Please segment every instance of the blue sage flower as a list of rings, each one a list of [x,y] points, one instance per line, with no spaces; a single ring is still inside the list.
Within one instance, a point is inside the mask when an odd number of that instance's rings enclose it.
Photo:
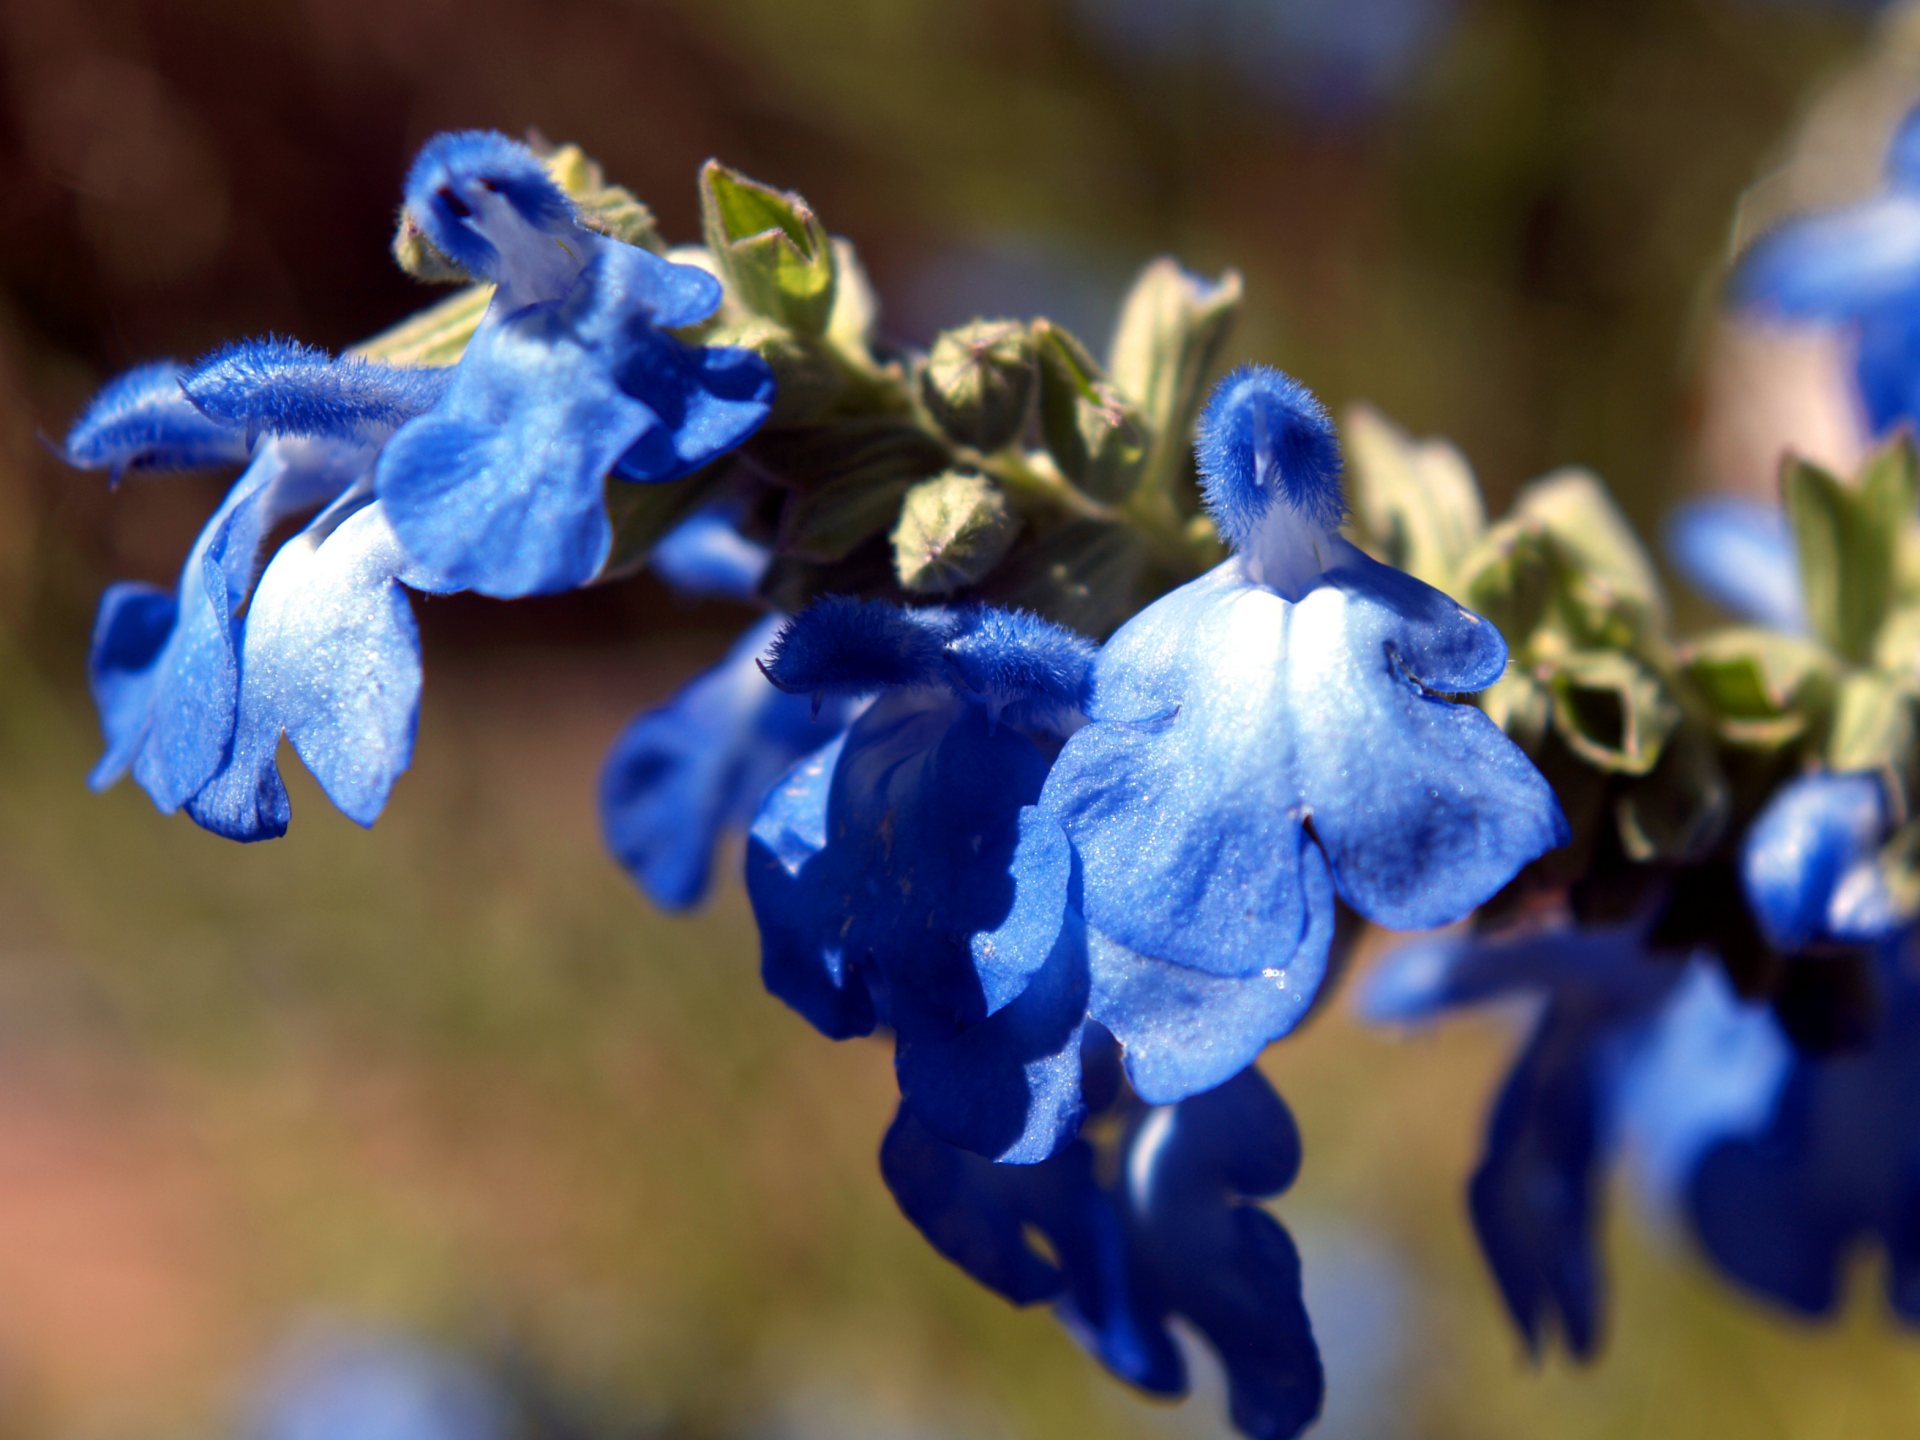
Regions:
[[[663,705],[637,716],[614,743],[600,775],[600,808],[604,835],[616,858],[654,903],[670,911],[695,907],[708,891],[715,851],[727,833],[746,829],[773,783],[800,759],[834,738],[847,725],[855,706],[842,696],[817,708],[809,696],[789,694],[769,684],[758,663],[778,637],[784,617],[768,616],[749,627],[717,666],[688,683]],[[704,511],[679,524],[651,553],[648,566],[682,593],[749,599],[770,557],[765,548],[744,539],[723,511]]]
[[[370,824],[410,757],[420,684],[417,633],[400,584],[433,591],[453,587],[399,549],[371,492],[373,465],[383,439],[399,424],[430,407],[444,388],[443,375],[332,358],[323,353],[272,339],[230,346],[173,375],[174,391],[232,444],[169,450],[170,464],[252,450],[252,459],[196,540],[174,591],[143,584],[116,584],[103,598],[88,668],[108,747],[90,779],[100,789],[130,772],[165,813],[185,807],[200,824],[237,839],[257,839],[285,832],[289,810],[273,754],[283,732],[343,812]],[[102,443],[98,403],[76,422],[67,453],[111,468],[128,460],[129,451]],[[306,513],[315,517],[262,566],[261,551],[274,530]],[[129,389],[125,377],[102,392],[109,407]]]
[[[1508,1310],[1531,1352],[1538,1353],[1555,1332],[1577,1356],[1591,1356],[1602,1334],[1604,1278],[1597,1250],[1606,1172],[1616,1156],[1630,1150],[1639,1160],[1643,1192],[1660,1212],[1678,1220],[1700,1158],[1726,1135],[1749,1133],[1763,1122],[1792,1062],[1793,1049],[1767,1009],[1739,1001],[1712,959],[1652,953],[1638,924],[1589,931],[1558,928],[1501,938],[1452,935],[1408,942],[1368,976],[1361,1007],[1375,1022],[1415,1023],[1455,1007],[1504,1000],[1524,1000],[1536,1007],[1528,1037],[1495,1103],[1468,1196],[1476,1235]]]
[[[1106,643],[1095,664],[1089,723],[1069,740],[1048,779],[1040,807],[1067,831],[1081,869],[1092,969],[1092,1013],[1125,1047],[1129,1079],[1148,1102],[1169,1103],[1218,1085],[1300,1021],[1327,969],[1337,895],[1378,924],[1423,929],[1458,919],[1505,885],[1524,864],[1569,838],[1566,820],[1545,779],[1483,713],[1447,697],[1488,687],[1504,672],[1507,647],[1493,626],[1419,581],[1374,561],[1336,533],[1343,514],[1338,447],[1329,417],[1302,385],[1275,371],[1251,368],[1231,374],[1216,390],[1200,423],[1199,457],[1209,507],[1235,554],[1216,569],[1149,606]]]
[[[143,364],[119,376],[101,389],[74,422],[60,451],[65,461],[79,469],[105,469],[114,485],[128,472],[204,469],[243,463],[251,449],[248,437],[207,416],[188,399],[179,383],[186,370],[169,359]]]
[[[834,1039],[891,1027],[904,1102],[920,1121],[952,1143],[1000,1160],[1034,1161],[1054,1152],[1081,1117],[1080,1039],[1086,1012],[1086,966],[1068,899],[1073,866],[1064,834],[1033,806],[1060,742],[1080,721],[1092,646],[1078,636],[1025,615],[979,607],[908,611],[882,602],[830,599],[813,604],[782,632],[765,669],[775,686],[802,696],[876,696],[845,733],[801,762],[769,792],[751,828],[746,882],[762,938],[763,974],[769,989]]]
[[[1110,1151],[1081,1138],[1039,1165],[1001,1166],[940,1140],[904,1104],[882,1147],[881,1170],[900,1208],[942,1254],[1014,1304],[1050,1303],[1073,1336],[1119,1378],[1161,1396],[1187,1392],[1186,1360],[1169,1322],[1182,1318],[1215,1351],[1226,1372],[1231,1420],[1241,1433],[1259,1440],[1289,1440],[1320,1412],[1324,1378],[1302,1295],[1299,1257],[1286,1231],[1257,1202],[1285,1191],[1298,1171],[1301,1143],[1290,1112],[1257,1071],[1246,1070],[1211,1091],[1171,1106],[1148,1107],[1123,1091],[1115,1078],[1089,1084],[1093,1108],[1113,1121]],[[1096,1077],[1115,1068],[1096,1059],[1089,1069]],[[1089,1049],[1112,1049],[1101,1035]]]
[[[774,389],[771,371],[756,355],[741,349],[688,345],[666,332],[706,321],[723,299],[719,281],[699,267],[676,264],[582,227],[570,202],[528,149],[487,131],[438,136],[424,148],[407,182],[407,209],[433,243],[472,274],[496,284],[496,293],[440,404],[396,434],[378,461],[377,491],[406,550],[456,585],[503,598],[575,588],[593,578],[611,551],[612,527],[603,503],[606,477],[653,483],[681,477],[741,443],[766,419]]]
[[[1850,327],[1855,338],[1855,371],[1863,407],[1875,434],[1920,415],[1920,147],[1920,109],[1909,114],[1894,135],[1886,157],[1886,188],[1862,202],[1793,220],[1762,237],[1743,257],[1732,281],[1735,302],[1754,312],[1788,321],[1819,322]]]
[[[406,1337],[369,1331],[317,1327],[298,1336],[273,1356],[240,1430],[244,1440],[494,1440],[506,1440],[521,1430],[509,1397],[484,1370],[466,1360]]]

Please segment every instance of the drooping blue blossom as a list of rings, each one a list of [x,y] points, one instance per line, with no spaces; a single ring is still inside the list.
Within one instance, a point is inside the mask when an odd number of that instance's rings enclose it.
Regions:
[[[249,454],[248,438],[202,413],[184,394],[180,381],[184,369],[169,359],[141,365],[115,378],[92,398],[70,429],[60,453],[75,468],[107,470],[114,485],[128,471],[199,469],[241,463]]]
[[[462,587],[505,598],[572,588],[594,577],[613,542],[602,490],[607,477],[654,483],[686,474],[738,445],[766,419],[774,388],[770,368],[749,350],[689,345],[665,332],[705,321],[720,305],[722,290],[714,276],[587,230],[531,151],[491,132],[460,132],[429,142],[408,179],[407,208],[432,242],[478,277],[495,282],[497,292],[440,405],[396,434],[378,462],[378,492],[407,551]]]
[[[1031,1162],[1051,1154],[1077,1127],[1081,1113],[1080,1038],[1086,1015],[1086,964],[1069,898],[1073,867],[1065,835],[1033,806],[1062,738],[1079,721],[1092,645],[1034,617],[982,608],[907,610],[881,602],[829,599],[809,607],[783,631],[764,667],[774,685],[801,696],[876,695],[846,732],[799,763],[768,794],[751,829],[746,882],[762,938],[763,975],[769,989],[834,1039],[891,1027],[904,1102],[924,1124],[951,1142],[996,1159]]]
[[[1567,823],[1545,779],[1483,713],[1446,697],[1491,685],[1505,669],[1507,648],[1494,627],[1421,582],[1372,560],[1336,533],[1342,505],[1337,447],[1326,414],[1295,380],[1253,367],[1227,377],[1205,410],[1198,450],[1209,508],[1236,553],[1216,569],[1149,606],[1106,643],[1095,664],[1089,723],[1069,740],[1048,778],[1040,806],[1067,831],[1083,875],[1081,910],[1088,927],[1093,1015],[1122,1042],[1132,1084],[1151,1103],[1168,1103],[1220,1084],[1301,1019],[1325,976],[1338,896],[1373,921],[1398,928],[1429,928],[1461,917],[1504,885],[1525,864],[1568,838]]]
[[[1888,147],[1885,189],[1864,201],[1792,220],[1759,239],[1742,258],[1732,281],[1734,302],[1753,312],[1791,322],[1817,322],[1850,327],[1855,339],[1855,372],[1865,416],[1876,435],[1920,414],[1920,109],[1906,116]]]
[[[1723,496],[1690,501],[1678,507],[1669,520],[1666,534],[1668,554],[1687,580],[1705,596],[1741,619],[1792,634],[1805,633],[1808,627],[1793,536],[1786,515],[1778,504],[1737,497]]]
[[[451,587],[398,549],[371,494],[371,469],[386,432],[433,403],[437,381],[358,361],[344,385],[323,356],[268,341],[232,347],[176,374],[175,387],[191,404],[213,395],[211,421],[237,437],[262,436],[247,467],[197,538],[173,592],[143,584],[117,584],[103,596],[89,669],[108,746],[91,779],[101,789],[130,771],[163,812],[185,808],[203,825],[241,840],[283,834],[288,808],[272,755],[283,730],[342,810],[369,824],[410,756],[419,687],[418,639],[398,581],[434,591]],[[262,566],[262,548],[276,527],[314,511],[316,517]]]
[[[1183,1319],[1218,1356],[1226,1372],[1231,1420],[1241,1433],[1259,1440],[1285,1440],[1302,1432],[1319,1412],[1323,1390],[1321,1365],[1302,1297],[1300,1259],[1284,1228],[1256,1202],[1284,1192],[1298,1172],[1301,1144],[1290,1113],[1257,1071],[1248,1070],[1176,1106],[1146,1106],[1127,1093],[1098,1057],[1112,1042],[1095,1033],[1089,1085],[1090,1106],[1112,1122],[1109,1154],[1083,1137],[1036,1166],[1001,1166],[940,1140],[904,1104],[882,1147],[881,1169],[900,1208],[943,1255],[1016,1305],[1049,1303],[1074,1337],[1119,1378],[1157,1395],[1178,1396],[1187,1390],[1187,1364],[1170,1322]]]
[[[768,616],[749,627],[718,665],[686,684],[667,702],[636,717],[614,743],[600,776],[600,808],[604,835],[616,858],[657,906],[674,911],[696,906],[708,891],[714,854],[725,834],[746,829],[771,785],[798,761],[843,731],[855,707],[843,696],[816,709],[810,696],[790,694],[770,684],[758,665],[780,633],[784,617]],[[681,592],[748,599],[769,560],[767,549],[743,538],[724,511],[700,511],[671,531],[649,555],[649,567]]]
[[[1793,1049],[1767,1009],[1739,1001],[1712,959],[1650,952],[1640,924],[1589,930],[1557,928],[1502,938],[1449,935],[1413,941],[1398,948],[1368,977],[1361,1004],[1369,1018],[1386,1024],[1424,1021],[1452,1008],[1502,1000],[1526,1000],[1536,1008],[1528,1037],[1495,1103],[1468,1196],[1475,1232],[1511,1317],[1536,1355],[1556,1332],[1575,1356],[1592,1355],[1602,1333],[1605,1283],[1597,1248],[1607,1168],[1622,1151],[1631,1150],[1641,1162],[1643,1190],[1663,1211],[1677,1216],[1699,1158],[1724,1135],[1746,1133],[1762,1123],[1792,1061]]]

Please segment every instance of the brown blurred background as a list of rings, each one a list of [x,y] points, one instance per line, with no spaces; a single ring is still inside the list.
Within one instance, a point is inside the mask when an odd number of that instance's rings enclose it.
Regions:
[[[1157,253],[1247,273],[1248,310],[1230,350],[1296,371],[1337,408],[1361,398],[1466,448],[1495,500],[1563,461],[1599,468],[1643,527],[1695,482],[1712,310],[1743,191],[1782,159],[1813,96],[1877,53],[1876,114],[1920,90],[1867,7],[1739,0],[799,0],[0,1],[0,1437],[213,1435],[275,1335],[314,1308],[522,1350],[586,1395],[693,1434],[1053,1436],[1217,1433],[1217,1394],[1173,1412],[1133,1402],[1041,1317],[1016,1316],[943,1266],[891,1211],[871,1158],[889,1112],[884,1048],[828,1045],[758,991],[750,926],[735,888],[693,921],[653,916],[600,851],[591,795],[600,756],[623,720],[713,655],[738,614],[677,609],[650,581],[514,607],[456,598],[422,606],[429,675],[417,763],[373,833],[356,831],[298,775],[292,837],[243,851],[154,812],[130,785],[96,798],[82,784],[96,744],[82,673],[93,603],[112,578],[170,578],[223,480],[141,480],[114,497],[44,451],[95,385],[128,364],[269,330],[340,347],[428,299],[386,257],[401,177],[418,142],[442,127],[489,126],[580,142],[690,240],[696,165],[709,154],[803,193],[869,264],[892,336],[916,341],[977,315],[1050,313],[1098,341],[1131,270]],[[1327,1436],[1899,1436],[1920,1412],[1920,1356],[1865,1299],[1842,1325],[1812,1334],[1746,1305],[1618,1218],[1614,1346],[1593,1373],[1526,1369],[1470,1248],[1460,1191],[1510,1032],[1492,1020],[1407,1046],[1362,1034],[1336,1012],[1269,1058],[1308,1138],[1307,1172],[1279,1209],[1300,1237],[1334,1391]],[[1873,147],[1859,144],[1835,185],[1865,184]]]

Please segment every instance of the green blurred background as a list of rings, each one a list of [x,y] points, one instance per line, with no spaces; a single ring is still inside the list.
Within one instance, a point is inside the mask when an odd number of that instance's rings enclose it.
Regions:
[[[827,1044],[761,992],[738,886],[688,921],[653,915],[600,850],[592,799],[599,758],[624,720],[716,654],[740,613],[682,609],[649,581],[514,607],[455,597],[421,604],[429,672],[417,764],[372,833],[357,831],[296,775],[291,838],[243,850],[155,812],[130,785],[96,798],[82,784],[97,743],[82,670],[93,603],[111,578],[169,578],[224,482],[198,476],[106,486],[62,469],[42,448],[103,378],[131,363],[269,329],[335,347],[374,332],[426,298],[385,257],[401,176],[416,144],[441,127],[485,125],[579,141],[690,239],[696,164],[709,154],[804,193],[871,267],[890,335],[915,342],[976,315],[1050,313],[1098,340],[1131,270],[1157,253],[1247,274],[1248,313],[1229,350],[1295,370],[1338,408],[1366,397],[1418,432],[1447,432],[1475,459],[1494,500],[1563,461],[1599,468],[1643,527],[1702,472],[1720,342],[1710,318],[1743,190],[1782,160],[1809,105],[1849,73],[1868,129],[1920,90],[1911,50],[1863,8],[1746,0],[679,0],[590,6],[566,0],[0,1],[0,1194],[0,1437],[214,1435],[248,1374],[289,1323],[316,1310],[519,1351],[606,1407],[695,1435],[1123,1437],[1221,1432],[1217,1392],[1175,1410],[1135,1402],[1041,1315],[1017,1315],[946,1267],[892,1211],[872,1159],[891,1108],[884,1046]],[[1300,1240],[1333,1391],[1323,1435],[1350,1437],[1899,1436],[1920,1426],[1920,1345],[1894,1334],[1865,1282],[1847,1319],[1813,1332],[1735,1298],[1616,1205],[1612,1344],[1592,1370],[1527,1365],[1471,1248],[1461,1189],[1512,1030],[1494,1018],[1407,1043],[1362,1033],[1335,1007],[1266,1062],[1302,1120],[1309,1163],[1278,1209]],[[1875,150],[1865,139],[1808,173],[1813,193],[1861,184]]]

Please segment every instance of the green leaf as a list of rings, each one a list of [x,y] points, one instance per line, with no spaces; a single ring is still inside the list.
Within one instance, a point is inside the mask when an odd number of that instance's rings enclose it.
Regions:
[[[1446,591],[1456,584],[1461,567],[1486,530],[1487,520],[1475,475],[1459,451],[1443,439],[1414,440],[1370,406],[1357,405],[1348,412],[1344,433],[1357,519],[1388,563]]]
[[[468,282],[472,278],[466,270],[437,247],[418,223],[410,211],[403,208],[390,247],[393,258],[401,270],[416,280],[430,284],[455,284]]]
[[[892,538],[896,573],[903,589],[914,594],[944,594],[978,583],[1005,556],[1020,525],[1001,490],[984,476],[950,473],[914,485],[904,497]]]
[[[1033,322],[1032,331],[1039,365],[1041,430],[1046,446],[1062,475],[1084,492],[1107,502],[1123,500],[1138,482],[1145,449],[1143,426],[1137,411],[1079,341],[1062,327],[1044,319]]]
[[[629,190],[607,183],[602,167],[576,144],[561,144],[540,156],[552,177],[576,204],[580,221],[588,229],[660,254],[666,247],[651,210]]]
[[[1521,749],[1534,756],[1538,755],[1551,726],[1553,710],[1552,692],[1533,676],[1522,670],[1510,669],[1491,686],[1471,698]]]
[[[1586,762],[1608,772],[1643,776],[1653,769],[1669,736],[1680,723],[1681,710],[1657,675],[1630,655],[1615,651],[1589,651],[1565,655],[1555,666],[1551,679],[1556,730],[1567,745]]]
[[[1869,458],[1856,485],[1849,485],[1816,465],[1790,456],[1783,471],[1784,498],[1798,553],[1802,590],[1813,632],[1847,659],[1865,662],[1873,653],[1875,638],[1893,603],[1897,559],[1903,533],[1912,524],[1917,492],[1914,452],[1904,437]]]
[[[1237,272],[1227,271],[1215,282],[1190,274],[1168,257],[1147,265],[1124,300],[1107,364],[1113,383],[1136,404],[1150,435],[1142,484],[1152,490],[1165,490],[1189,459],[1193,432],[1207,381],[1242,300],[1242,281]]]
[[[1513,648],[1522,647],[1544,623],[1554,596],[1557,564],[1555,553],[1538,525],[1508,518],[1489,530],[1458,567],[1458,598],[1493,624]]]
[[[808,562],[829,563],[844,558],[864,542],[890,531],[909,487],[940,472],[951,464],[951,454],[935,439],[913,424],[890,418],[861,418],[762,434],[749,445],[751,461],[791,491],[782,510],[779,547],[783,553]]]
[[[1639,864],[1688,863],[1705,859],[1722,840],[1731,814],[1731,789],[1711,746],[1698,731],[1684,727],[1675,732],[1663,749],[1659,762],[1649,774],[1625,782],[1615,802],[1615,821],[1626,857]]]
[[[1847,676],[1838,686],[1826,748],[1826,766],[1836,771],[1886,771],[1905,777],[1913,768],[1917,741],[1915,695],[1896,679],[1872,673],[1859,673]]]
[[[458,361],[493,297],[493,285],[468,286],[351,350],[353,354],[402,366],[446,366]]]
[[[941,430],[958,442],[986,452],[1001,450],[1019,437],[1031,407],[1035,386],[1035,358],[1032,342],[1024,326],[1016,322],[979,320],[937,336],[920,375],[922,397]]]
[[[1651,558],[1599,479],[1592,472],[1565,467],[1535,481],[1523,489],[1510,514],[1540,523],[1575,571],[1589,582],[1588,604],[1600,611],[1615,609],[1620,601],[1654,619],[1664,614],[1664,600]]]
[[[837,271],[833,244],[812,210],[800,196],[756,182],[714,160],[703,166],[699,183],[703,235],[723,277],[743,305],[803,335],[816,337],[825,333],[833,313]]]
[[[1821,720],[1831,700],[1838,673],[1830,653],[1823,647],[1798,637],[1762,629],[1741,627],[1713,632],[1690,643],[1682,658],[1682,670],[1712,714],[1714,729],[1728,743],[1750,749],[1775,749],[1799,739]]]

